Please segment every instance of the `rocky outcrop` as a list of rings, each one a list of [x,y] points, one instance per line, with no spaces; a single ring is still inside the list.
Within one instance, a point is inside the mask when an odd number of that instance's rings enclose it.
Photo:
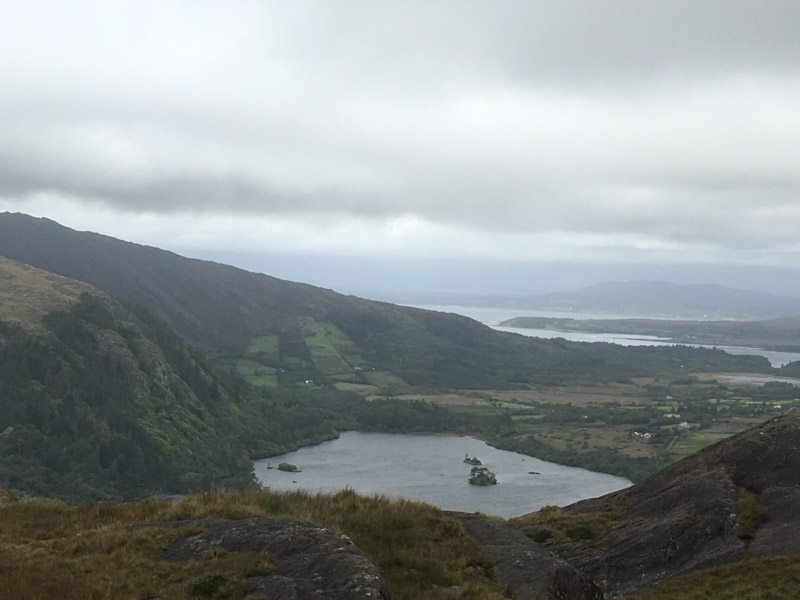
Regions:
[[[475,466],[471,468],[470,475],[468,479],[469,484],[474,485],[483,486],[496,485],[497,483],[496,475],[486,467],[480,466]]]
[[[749,556],[763,557],[800,553],[800,442],[800,414],[789,414],[720,442],[663,470],[635,486],[600,498],[583,501],[563,509],[569,514],[610,513],[619,515],[600,540],[563,541],[553,538],[543,545],[591,578],[611,596],[631,593],[686,571],[736,561]],[[766,513],[766,520],[753,526],[754,531],[744,535],[745,526],[753,511]]]
[[[475,541],[481,552],[492,564],[496,577],[505,584],[514,600],[603,600],[603,593],[594,583],[565,561],[544,549],[520,532],[501,522],[493,520],[481,515],[449,512],[448,516],[461,523],[465,530]]]
[[[198,559],[210,551],[243,552],[262,552],[268,554],[274,566],[273,572],[246,577],[245,584],[249,593],[261,593],[274,600],[389,600],[390,596],[384,581],[375,567],[352,542],[349,538],[336,531],[319,525],[278,518],[258,518],[243,520],[216,520],[182,521],[148,524],[142,527],[198,527],[204,530],[200,533],[182,538],[171,544],[165,551],[165,559],[176,561]]]

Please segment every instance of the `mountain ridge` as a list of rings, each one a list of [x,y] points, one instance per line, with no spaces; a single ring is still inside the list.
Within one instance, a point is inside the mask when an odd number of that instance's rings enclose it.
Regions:
[[[109,294],[140,306],[168,322],[185,340],[247,373],[256,381],[301,383],[305,381],[368,385],[390,392],[408,384],[469,388],[503,387],[586,378],[609,380],[662,370],[674,373],[691,368],[762,370],[768,368],[764,361],[735,359],[722,354],[688,349],[635,349],[610,346],[603,348],[560,341],[534,339],[498,332],[466,317],[366,300],[300,283],[289,282],[226,265],[182,257],[177,254],[92,233],[77,232],[49,220],[8,213],[0,214],[0,255],[91,284]]]

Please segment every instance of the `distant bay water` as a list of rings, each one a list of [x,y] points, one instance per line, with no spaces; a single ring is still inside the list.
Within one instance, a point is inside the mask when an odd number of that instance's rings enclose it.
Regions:
[[[275,490],[291,490],[300,489],[312,492],[333,492],[346,488],[368,495],[378,494],[427,502],[444,509],[491,514],[506,517],[516,516],[537,510],[545,505],[565,505],[583,499],[599,496],[632,485],[627,479],[574,467],[569,467],[489,446],[484,442],[468,436],[442,436],[345,432],[337,439],[283,455],[254,462],[255,475],[263,485]],[[468,483],[470,466],[462,462],[466,454],[477,457],[497,475],[498,484],[494,486],[475,486]],[[276,468],[281,461],[297,465],[301,472],[284,472]]]
[[[550,339],[559,338],[577,342],[600,342],[613,343],[625,346],[658,346],[681,345],[703,348],[716,348],[733,355],[752,355],[766,357],[773,367],[780,367],[791,362],[800,361],[800,353],[774,351],[761,348],[730,346],[714,346],[695,344],[677,344],[668,339],[653,336],[610,333],[585,332],[507,327],[500,327],[499,323],[515,317],[569,318],[578,320],[593,319],[609,320],[614,319],[648,318],[640,315],[617,315],[580,313],[481,307],[418,305],[415,307],[430,310],[460,314],[479,321],[499,331],[515,333],[531,337]]]

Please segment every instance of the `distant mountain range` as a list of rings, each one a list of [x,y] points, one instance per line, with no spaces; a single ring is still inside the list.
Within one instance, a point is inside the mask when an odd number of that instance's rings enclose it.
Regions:
[[[660,281],[632,281],[628,282],[605,282],[573,290],[529,295],[479,295],[436,293],[416,293],[399,296],[394,300],[410,304],[437,306],[465,306],[581,313],[615,316],[684,319],[761,319],[800,316],[800,297],[787,296],[710,284],[694,284],[682,285]]]
[[[661,281],[636,281],[632,282],[607,282],[570,291],[523,297],[516,299],[514,303],[519,307],[564,311],[589,312],[635,316],[648,316],[698,318],[768,318],[800,315],[800,298],[782,296],[754,291],[741,290],[719,285],[703,284],[680,285]]]

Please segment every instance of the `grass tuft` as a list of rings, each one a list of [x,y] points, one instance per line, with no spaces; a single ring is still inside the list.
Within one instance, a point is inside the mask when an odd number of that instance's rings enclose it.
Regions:
[[[46,500],[30,499],[0,503],[0,597],[24,600],[55,598],[62,600],[121,598],[141,598],[242,597],[244,577],[273,572],[272,559],[266,554],[212,552],[195,561],[175,562],[162,560],[162,550],[176,539],[196,533],[198,528],[168,529],[148,528],[130,531],[128,525],[141,522],[211,518],[239,519],[264,516],[280,516],[334,527],[349,536],[379,569],[396,600],[450,598],[448,589],[456,586],[462,589],[461,599],[499,600],[504,597],[502,587],[493,577],[491,569],[459,525],[431,506],[416,502],[378,497],[363,497],[350,490],[331,495],[313,495],[302,492],[278,493],[262,490],[239,491],[215,490],[172,501],[153,498],[133,503],[108,503],[74,506]]]
[[[579,540],[598,541],[604,537],[621,513],[624,507],[620,506],[619,509],[592,513],[575,513],[567,512],[556,506],[544,506],[538,512],[511,519],[508,523],[520,529],[529,537],[539,543],[545,542],[551,538],[562,541]]]
[[[739,511],[738,536],[743,540],[748,541],[753,539],[760,526],[767,518],[767,510],[761,503],[758,495],[744,488],[739,488]]]
[[[695,571],[668,580],[638,594],[626,597],[625,600],[754,600],[786,600],[800,598],[800,557],[783,557],[785,558],[751,559],[719,567]]]

